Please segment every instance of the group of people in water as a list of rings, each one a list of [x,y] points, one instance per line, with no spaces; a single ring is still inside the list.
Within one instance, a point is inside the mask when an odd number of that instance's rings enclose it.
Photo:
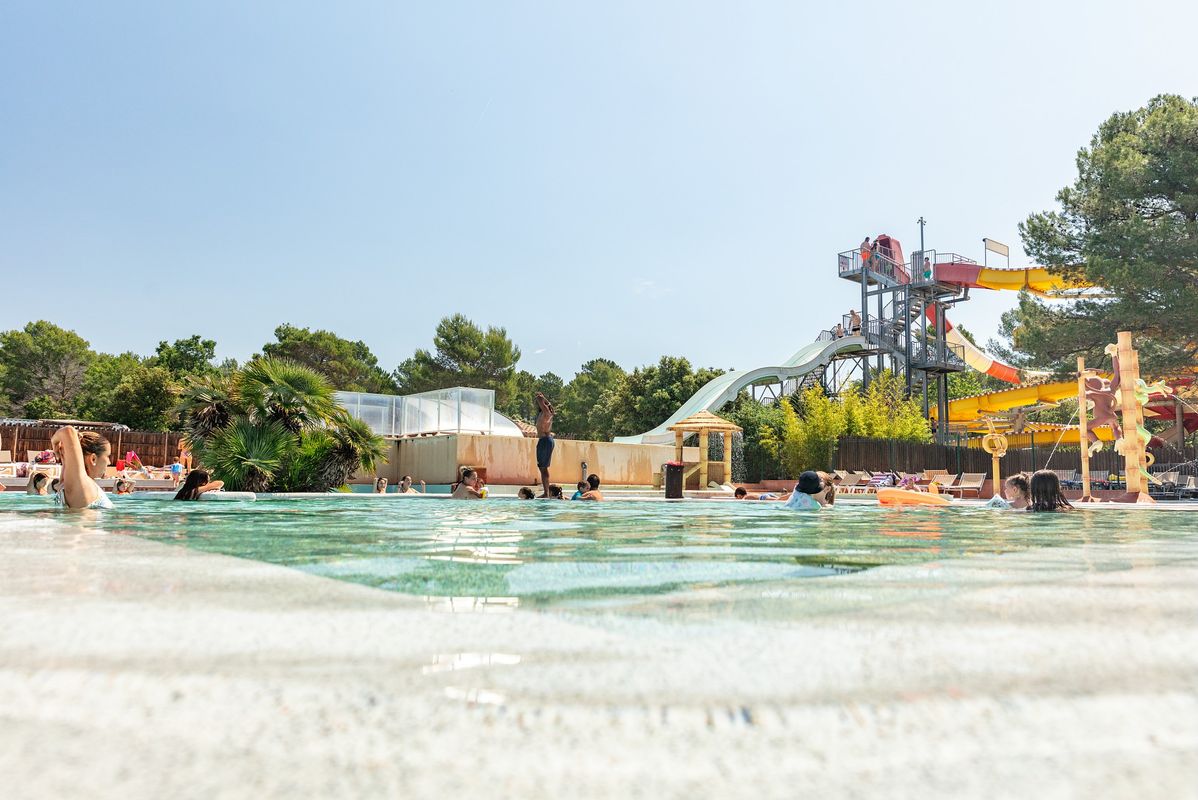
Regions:
[[[61,468],[60,477],[52,478],[46,472],[38,471],[29,476],[26,492],[33,495],[53,495],[57,504],[70,509],[112,509],[112,501],[96,482],[105,476],[111,460],[111,446],[106,438],[92,431],[82,431],[68,425],[56,430],[51,440],[51,448]],[[211,479],[210,473],[202,469],[194,469],[189,472],[175,496],[175,500],[197,500],[205,493],[223,488],[223,482]],[[114,485],[115,494],[132,494],[133,481],[119,477]]]
[[[35,472],[29,479],[27,490],[29,494],[52,495],[61,506],[73,509],[108,509],[113,503],[95,481],[105,476],[111,458],[111,444],[96,432],[78,430],[69,424],[56,431],[51,440],[52,449],[62,467],[60,477],[52,479],[44,472]],[[1018,474],[1009,476],[998,493],[987,503],[988,507],[1039,512],[1071,511],[1073,507],[1064,495],[1058,474],[1048,470],[1040,470],[1029,476]],[[834,474],[815,471],[804,471],[790,492],[756,494],[739,487],[734,494],[736,500],[776,501],[793,510],[818,510],[834,504],[839,480]],[[539,391],[535,397],[538,407],[536,460],[542,483],[540,499],[565,500],[562,486],[549,482],[549,469],[554,448],[552,429],[553,406]],[[205,493],[223,488],[224,482],[212,479],[206,469],[189,470],[174,498],[178,501],[198,500]],[[450,498],[476,500],[487,497],[486,483],[475,468],[465,467],[452,488]],[[597,474],[592,473],[577,484],[571,500],[602,501],[601,480]],[[410,475],[405,475],[397,488],[401,494],[418,494],[427,490],[422,480],[418,492]],[[130,481],[118,479],[115,488],[117,494],[131,493],[133,487]],[[533,489],[525,487],[517,493],[521,500],[538,499]],[[386,493],[388,482],[386,478],[377,478],[374,489],[376,493]]]
[[[996,493],[984,507],[1006,510],[1022,510],[1030,512],[1063,512],[1075,510],[1064,494],[1059,476],[1050,470],[1038,470],[1030,476],[1021,473],[1009,476],[1004,482],[1001,493]],[[792,492],[752,494],[742,487],[734,491],[735,500],[753,500],[781,502],[793,510],[819,510],[834,504],[839,480],[838,476],[825,472],[807,471],[802,473]]]
[[[416,494],[425,493],[427,488],[423,480],[419,481],[420,486],[420,490],[415,489],[413,485],[413,478],[409,475],[404,475],[397,487],[396,493],[401,494]],[[386,477],[380,477],[376,479],[374,487],[374,493],[379,494],[386,494],[388,489],[389,482]]]
[[[1062,489],[1059,476],[1050,470],[1038,470],[1029,477],[1022,473],[1011,475],[1004,480],[1002,494],[997,493],[987,502],[986,507],[1008,510],[1024,510],[1030,512],[1055,512],[1070,511],[1075,509],[1065,496]]]

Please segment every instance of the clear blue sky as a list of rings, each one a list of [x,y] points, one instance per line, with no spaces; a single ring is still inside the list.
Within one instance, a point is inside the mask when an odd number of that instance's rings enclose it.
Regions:
[[[915,249],[919,215],[928,218],[928,246],[980,257],[983,235],[1012,244],[1012,265],[1025,264],[1015,226],[1030,212],[1052,207],[1055,192],[1074,177],[1074,155],[1111,111],[1136,109],[1157,93],[1198,94],[1198,76],[1185,37],[1198,26],[1196,6],[1178,2],[830,3],[603,2],[565,3],[58,2],[9,0],[0,10],[0,260],[7,291],[0,313],[4,330],[41,317],[76,330],[100,350],[151,353],[157,341],[199,333],[219,341],[218,355],[246,359],[285,321],[366,340],[388,370],[430,340],[438,318],[459,311],[480,323],[503,325],[525,353],[521,367],[569,376],[588,358],[605,355],[629,367],[679,353],[698,365],[745,368],[782,360],[856,303],[852,285],[835,278],[836,252],[885,231]],[[987,339],[1015,295],[980,292],[954,319]]]

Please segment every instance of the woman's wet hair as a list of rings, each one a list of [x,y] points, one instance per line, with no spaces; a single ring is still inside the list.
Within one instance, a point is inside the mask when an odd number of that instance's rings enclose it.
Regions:
[[[734,494],[735,497],[742,497],[747,496],[747,490],[743,487],[739,487],[735,489]]]
[[[42,486],[44,486],[50,481],[49,474],[37,470],[30,477],[28,483],[28,488],[30,493],[40,493]]]
[[[1021,494],[1026,498],[1030,496],[1030,487],[1028,479],[1024,474],[1020,473],[1012,475],[1005,479],[1004,483],[1009,484],[1020,491]]]
[[[548,496],[552,499],[562,499],[563,495],[562,486],[555,484],[550,484],[548,488]]]
[[[1032,474],[1029,485],[1029,503],[1026,511],[1033,512],[1053,512],[1072,509],[1073,507],[1065,497],[1061,489],[1059,475],[1049,470],[1040,470]]]
[[[195,469],[190,472],[174,498],[176,500],[198,500],[200,496],[198,489],[208,483],[210,479],[209,473],[202,469]]]
[[[461,481],[463,482],[476,476],[476,471],[473,469],[468,467],[461,470]]]
[[[527,487],[521,487],[518,492],[518,497],[521,499],[535,499],[535,494],[533,490]]]
[[[91,431],[78,431],[77,434],[82,453],[85,455],[99,455],[110,448],[110,444],[106,438],[95,432]]]
[[[596,474],[592,473],[587,477],[586,481],[591,491],[597,490],[600,485],[600,477]]]

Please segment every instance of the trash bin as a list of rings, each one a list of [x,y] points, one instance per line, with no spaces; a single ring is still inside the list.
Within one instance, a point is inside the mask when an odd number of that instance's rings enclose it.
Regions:
[[[669,462],[664,465],[665,480],[664,478],[665,495],[666,499],[681,499],[683,496],[683,473],[684,469],[683,464],[676,462]]]

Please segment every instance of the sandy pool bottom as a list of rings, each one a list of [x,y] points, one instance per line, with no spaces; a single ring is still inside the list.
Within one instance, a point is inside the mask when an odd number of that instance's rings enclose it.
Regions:
[[[828,578],[700,591],[546,611],[407,597],[266,564],[31,520],[0,530],[0,768],[9,798],[455,797],[1090,797],[1171,798],[1198,796],[1198,535],[888,567]]]

